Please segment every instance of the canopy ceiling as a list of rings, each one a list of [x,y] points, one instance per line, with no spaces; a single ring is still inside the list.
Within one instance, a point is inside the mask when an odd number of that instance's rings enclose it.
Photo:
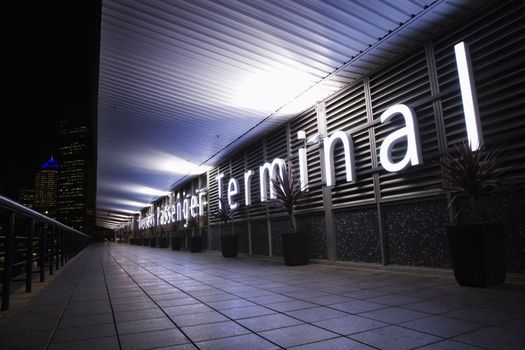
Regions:
[[[263,134],[313,105],[429,36],[448,22],[479,5],[480,1],[470,0],[439,1],[425,0],[390,1],[386,0],[340,1],[296,0],[249,1],[161,0],[152,1],[104,0],[102,10],[98,112],[97,225],[115,228],[153,200],[162,195],[188,176],[201,173],[232,152],[241,149],[245,142]]]

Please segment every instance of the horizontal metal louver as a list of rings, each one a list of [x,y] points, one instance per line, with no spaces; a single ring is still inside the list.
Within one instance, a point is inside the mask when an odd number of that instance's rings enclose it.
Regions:
[[[252,218],[261,217],[265,217],[266,213],[266,206],[261,203],[260,199],[259,174],[259,167],[264,163],[263,158],[263,146],[261,141],[260,141],[254,145],[246,151],[247,163],[247,170],[252,170],[254,174],[251,179],[251,192],[252,204],[248,208],[249,217]]]
[[[238,194],[233,198],[237,204],[237,210],[235,211],[234,218],[237,219],[242,219],[246,217],[247,210],[245,203],[245,186],[244,182],[245,164],[245,160],[244,153],[240,153],[233,158],[231,162],[231,176],[235,178],[238,182]]]
[[[321,169],[319,149],[319,145],[307,146],[305,141],[314,136],[318,131],[316,110],[313,108],[309,110],[293,119],[290,123],[290,146],[292,155],[291,160],[293,168],[298,172],[299,164],[298,152],[299,148],[307,148],[308,178],[308,189],[305,196],[300,202],[297,208],[298,213],[316,210],[322,210],[323,206],[323,201],[321,175]],[[297,133],[301,130],[305,131],[306,136],[306,140],[298,140]]]
[[[447,92],[442,100],[447,146],[450,150],[454,144],[467,140],[463,109],[459,92],[459,85],[453,47],[456,42],[464,41],[468,44],[473,68],[483,134],[487,146],[502,145],[504,152],[505,162],[509,169],[509,176],[523,176],[525,169],[525,142],[523,131],[525,127],[525,67],[522,60],[525,55],[525,42],[522,35],[525,30],[525,12],[523,2],[517,1],[492,6],[483,17],[471,16],[462,27],[452,27],[434,40],[434,47],[439,85],[440,89]]]
[[[208,214],[208,219],[210,223],[215,223],[219,222],[216,217],[217,213],[218,193],[218,183],[215,179],[219,173],[219,167],[214,167],[207,172],[208,180],[209,184],[208,189],[208,210],[209,216]]]
[[[336,147],[334,153],[334,158],[335,172],[337,176],[336,181],[336,186],[332,186],[332,203],[334,207],[343,206],[348,206],[360,204],[366,204],[374,201],[374,197],[373,178],[371,170],[372,166],[369,134],[367,123],[366,104],[364,86],[362,81],[357,84],[345,90],[342,94],[338,94],[335,98],[326,101],[327,134],[330,135],[336,131],[341,130],[351,135],[354,147],[354,162],[356,169],[356,181],[352,182],[346,182],[346,168],[344,158],[344,149],[340,142]]]
[[[278,158],[288,161],[287,140],[287,136],[286,129],[283,125],[283,127],[273,132],[267,136],[266,141],[266,161],[271,163],[273,159]],[[283,210],[275,204],[269,202],[265,205],[268,205],[269,213],[273,215],[274,214],[282,214]],[[271,180],[267,185],[267,198],[271,198],[269,194],[271,186]]]
[[[434,193],[440,180],[439,167],[432,164],[431,159],[436,157],[439,152],[438,137],[434,110],[431,99],[430,80],[425,48],[421,45],[402,57],[397,58],[394,63],[386,66],[370,76],[370,90],[372,110],[374,120],[378,120],[387,107],[400,103],[405,104],[414,109],[417,118],[423,158],[423,165],[411,167],[400,172],[392,173],[381,171],[379,176],[381,201],[400,199],[408,197],[422,196]],[[375,128],[376,156],[380,166],[379,151],[382,143],[386,136],[405,125],[403,118],[399,116],[394,116],[391,121],[384,124],[378,124]],[[393,147],[392,155],[395,162],[403,158],[406,152],[406,143],[403,139]]]

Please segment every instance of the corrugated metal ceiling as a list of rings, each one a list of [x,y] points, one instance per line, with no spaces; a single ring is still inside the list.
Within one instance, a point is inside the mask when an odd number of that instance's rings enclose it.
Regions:
[[[202,172],[205,166],[213,165],[226,155],[239,149],[250,139],[264,134],[277,125],[340,89],[434,32],[448,22],[479,5],[480,1],[469,0],[443,1],[421,0],[397,1],[368,0],[362,1],[282,1],[244,1],[164,0],[151,1],[103,0],[99,89],[97,194],[98,224],[115,227],[115,221],[104,220],[108,212],[131,213],[143,207],[188,175]]]

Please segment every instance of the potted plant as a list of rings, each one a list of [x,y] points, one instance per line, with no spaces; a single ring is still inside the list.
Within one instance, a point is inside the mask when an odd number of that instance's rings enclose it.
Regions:
[[[159,228],[159,236],[157,242],[158,240],[158,247],[161,248],[168,248],[169,244],[169,241],[167,236],[166,229],[166,228],[162,226],[160,227]]]
[[[223,257],[236,257],[238,253],[238,237],[235,233],[233,223],[233,216],[236,211],[236,209],[231,208],[227,200],[221,197],[220,201],[221,205],[218,209],[215,215],[217,219],[221,220],[220,228],[221,238],[221,249]],[[231,223],[231,227],[228,227],[228,223]],[[224,234],[223,231],[223,225],[224,227]]]
[[[202,239],[199,232],[200,228],[199,221],[197,216],[191,216],[191,214],[187,220],[187,226],[191,233],[191,245],[190,250],[192,253],[196,253],[201,252],[202,248]]]
[[[151,247],[155,247],[157,246],[157,242],[158,228],[156,227],[151,229],[151,234],[149,240],[149,246]]]
[[[283,170],[283,177],[278,172],[276,178],[272,178],[272,186],[276,196],[276,203],[289,214],[290,222],[290,232],[281,235],[283,248],[283,256],[286,265],[292,266],[308,264],[309,256],[309,236],[302,232],[297,232],[297,225],[295,215],[295,208],[301,198],[305,195],[300,186],[300,181],[294,172],[286,167]]]
[[[142,243],[143,246],[149,246],[150,238],[149,238],[151,234],[151,228],[145,229]]]
[[[171,246],[172,250],[180,250],[181,248],[181,238],[179,234],[179,228],[180,224],[177,220],[172,224],[171,241]]]
[[[446,228],[454,274],[457,281],[461,286],[484,287],[494,286],[504,283],[506,274],[503,224],[482,220],[480,200],[483,197],[501,193],[504,189],[504,171],[501,147],[490,149],[484,147],[474,152],[466,142],[455,146],[454,152],[446,155],[440,162],[443,167],[444,181],[443,185],[444,189],[452,192],[451,206],[461,196],[467,200],[470,208],[470,219],[466,219],[467,215],[462,215],[461,223],[457,223],[458,214],[453,217],[451,225]]]

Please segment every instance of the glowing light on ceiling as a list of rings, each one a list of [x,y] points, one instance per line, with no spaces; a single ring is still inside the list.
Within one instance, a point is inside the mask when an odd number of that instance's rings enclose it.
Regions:
[[[142,208],[149,205],[149,203],[140,202],[126,199],[117,198],[106,196],[98,196],[98,201],[106,203],[117,204],[126,206],[131,207],[135,207]]]
[[[253,75],[238,83],[234,90],[234,103],[238,106],[271,114],[307,89],[309,87],[314,85],[318,80],[310,74],[299,70],[288,70],[286,71],[263,72],[258,75]]]

